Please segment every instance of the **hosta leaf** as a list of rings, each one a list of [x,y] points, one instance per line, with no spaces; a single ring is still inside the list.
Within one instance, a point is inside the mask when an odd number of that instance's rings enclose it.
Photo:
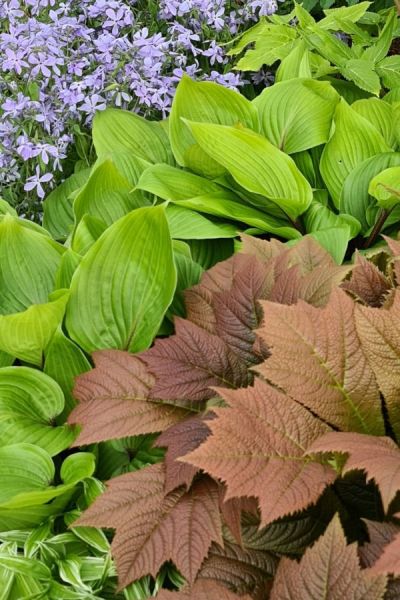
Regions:
[[[34,304],[23,312],[0,316],[0,349],[26,362],[40,366],[42,364],[43,354],[55,331],[62,321],[69,294],[68,290],[62,289],[50,294],[49,302],[42,304]]]
[[[367,221],[367,212],[368,208],[376,204],[375,200],[368,193],[369,184],[373,177],[385,169],[394,166],[400,165],[400,153],[390,152],[386,152],[374,156],[364,161],[351,171],[344,181],[340,199],[340,211],[350,214],[356,218],[362,225],[362,232],[365,233],[373,223]]]
[[[172,204],[166,207],[166,215],[171,235],[172,238],[184,240],[191,239],[211,239],[232,238],[237,236],[237,227],[233,225],[216,222],[211,221],[205,217],[192,210]]]
[[[173,159],[167,135],[160,123],[147,120],[134,113],[119,109],[110,108],[106,110],[97,112],[93,122],[93,142],[98,156],[115,151],[130,151],[139,158],[151,163],[171,163]]]
[[[159,569],[165,561],[171,559],[191,584],[192,584],[212,542],[222,543],[220,518],[218,508],[218,492],[216,484],[206,479],[196,482],[188,493],[176,491],[164,497],[164,474],[162,465],[154,465],[133,473],[129,473],[113,479],[109,482],[107,491],[105,491],[73,526],[85,525],[115,528],[116,532],[111,548],[116,560],[119,577],[119,585],[123,587],[143,576],[149,574],[156,576]]]
[[[85,214],[78,223],[74,231],[71,244],[71,248],[68,249],[68,253],[72,252],[81,256],[84,255],[107,228],[106,223],[99,218]],[[80,261],[75,261],[70,254],[69,258],[73,268],[68,288],[72,279],[72,275],[75,271]],[[67,270],[66,265],[63,263],[69,260],[67,259],[64,254],[62,263],[58,272],[57,276],[61,275],[60,271],[64,266],[63,270]]]
[[[40,371],[25,367],[7,367],[0,369],[0,443],[4,445],[23,442],[34,444],[45,450],[52,456],[57,454],[69,446],[75,438],[75,433],[68,425],[57,427],[53,425],[54,420],[62,411],[64,407],[64,399],[62,391],[55,381]]]
[[[240,185],[251,192],[261,194],[278,205],[289,217],[293,219],[306,210],[312,199],[312,191],[308,182],[297,168],[293,160],[278,149],[265,138],[249,130],[239,128],[191,122],[186,122],[198,143],[206,152],[226,168]]]
[[[196,581],[193,587],[182,590],[178,592],[174,592],[167,590],[161,590],[159,594],[158,593],[155,600],[236,600],[250,600],[249,596],[239,596],[232,592],[215,581],[205,579]]]
[[[131,188],[135,186],[144,170],[153,164],[145,160],[132,153],[129,149],[120,149],[106,153],[102,153],[100,157],[95,163],[94,168],[99,165],[104,161],[111,161],[123,178],[131,184]]]
[[[83,258],[72,279],[70,300],[67,308],[66,323],[69,334],[84,350],[90,353],[97,349],[108,348],[123,348],[136,351],[146,348],[150,345],[160,325],[165,312],[172,299],[176,283],[176,273],[173,261],[171,240],[163,206],[136,209],[113,224],[97,241]]]
[[[309,233],[326,229],[333,227],[349,227],[351,238],[356,237],[360,230],[360,223],[353,217],[344,213],[338,215],[319,202],[314,200],[303,216],[304,223],[307,231]]]
[[[93,475],[95,468],[95,459],[94,455],[88,452],[78,452],[67,457],[62,463],[60,471],[60,476],[65,484],[74,484]]]
[[[310,61],[310,53],[304,40],[299,39],[293,47],[291,51],[281,62],[276,72],[276,82],[280,82],[301,77],[311,78],[312,76]]]
[[[216,192],[221,191],[221,186],[214,182],[208,179],[169,165],[163,164],[157,164],[151,166],[143,172],[136,186],[137,189],[144,190],[165,200],[185,200],[211,192]],[[235,196],[226,190],[227,198]]]
[[[281,560],[275,580],[271,595],[271,600],[323,600],[327,598],[331,600],[341,600],[345,598],[352,598],[352,600],[382,600],[386,585],[386,577],[382,576],[375,577],[361,570],[359,564],[356,545],[346,545],[346,539],[338,516],[336,516],[331,523],[325,533],[312,548],[308,549],[299,564],[286,558]]]
[[[391,502],[400,488],[400,449],[389,437],[377,437],[354,433],[330,432],[314,442],[308,450],[307,454],[331,452],[349,454],[343,469],[343,474],[355,469],[363,470],[366,474],[368,480],[374,479],[380,490],[385,511],[387,511]]]
[[[271,357],[255,368],[274,385],[278,386],[326,422],[341,429],[381,435],[384,431],[378,387],[357,334],[354,314],[355,310],[354,302],[342,290],[334,290],[326,307],[318,309],[301,302],[294,306],[285,306],[270,302],[262,302],[265,324],[259,331],[260,336],[272,350]]]
[[[55,284],[55,290],[66,288],[67,289],[69,288],[71,283],[72,277],[76,269],[79,264],[82,257],[77,253],[70,248],[69,247],[63,255],[61,260],[60,265],[56,273]]]
[[[369,194],[373,196],[377,199],[377,204],[382,208],[389,211],[391,210],[400,203],[400,166],[399,166],[386,169],[374,177],[371,181],[369,187]]]
[[[79,223],[85,213],[100,219],[109,225],[127,213],[135,208],[149,204],[140,194],[132,192],[132,184],[127,181],[119,172],[112,161],[108,159],[103,161],[91,172],[90,177],[74,199],[73,207],[76,223]]]
[[[0,284],[2,291],[0,301],[0,315],[15,313],[26,309],[33,304],[39,304],[47,301],[49,293],[53,290],[56,271],[60,263],[61,257],[65,249],[45,235],[45,230],[33,229],[24,225],[24,221],[7,214],[0,217],[0,261],[1,265],[0,278]]]
[[[340,197],[345,180],[351,171],[366,159],[383,152],[390,152],[391,148],[387,144],[377,129],[350,107],[345,101],[341,100],[336,109],[335,116],[335,131],[325,147],[321,157],[320,168],[322,176],[334,202],[335,206],[339,208]]]
[[[329,467],[305,461],[301,459],[306,448],[328,428],[300,405],[260,380],[256,380],[254,387],[234,391],[218,390],[230,408],[214,408],[217,418],[206,423],[212,434],[196,449],[180,459],[202,469],[225,482],[227,487],[226,501],[232,497],[253,496],[258,497],[263,526],[278,518],[306,507],[317,500],[324,488],[335,479],[335,472]]]
[[[215,176],[224,171],[219,164],[213,164],[208,155],[196,143],[197,141],[183,122],[183,118],[198,122],[217,123],[223,125],[240,125],[258,131],[258,119],[257,112],[250,102],[243,96],[230,89],[218,85],[213,82],[196,82],[187,76],[183,76],[177,88],[171,110],[169,125],[171,144],[176,161],[182,166],[188,167],[192,170],[201,174]]]
[[[357,332],[371,369],[374,373],[380,389],[384,395],[389,418],[392,426],[397,435],[400,433],[400,410],[398,399],[400,384],[400,361],[397,349],[400,343],[398,325],[400,317],[400,292],[396,291],[390,308],[386,310],[357,306],[356,311],[356,320]]]
[[[266,138],[280,149],[289,154],[302,151],[327,142],[329,138],[332,119],[339,96],[329,83],[307,79],[296,79],[276,84],[264,90],[253,102],[259,113],[261,125],[261,131]]]
[[[373,124],[382,135],[386,142],[391,148],[395,149],[396,145],[396,134],[393,126],[394,118],[394,109],[390,104],[377,98],[370,98],[356,101],[352,104],[351,108]]]
[[[336,264],[340,265],[343,261],[350,241],[352,237],[350,225],[345,225],[343,224],[337,227],[331,227],[324,229],[314,231],[308,235],[312,237],[326,250],[330,253]]]
[[[185,310],[183,293],[185,289],[189,288],[198,283],[203,272],[203,268],[199,264],[192,260],[190,252],[190,247],[184,242],[174,240],[174,258],[177,274],[177,281],[175,294],[166,314],[167,318],[173,321],[174,315],[185,316],[186,312]]]
[[[363,58],[361,59],[353,58],[344,63],[341,69],[342,75],[347,79],[353,81],[357,86],[366,91],[378,96],[381,88],[380,80],[374,69],[374,64],[372,61],[368,61]]]
[[[74,222],[72,193],[82,187],[86,182],[89,177],[91,169],[84,169],[73,174],[69,177],[49,194],[43,202],[43,226],[50,232],[54,239],[61,240],[65,240],[71,232]]]
[[[80,376],[74,390],[74,395],[79,401],[79,405],[74,409],[69,418],[69,422],[83,424],[83,430],[78,437],[75,444],[80,445],[112,439],[122,438],[126,436],[152,433],[164,430],[178,422],[185,416],[185,412],[175,406],[163,404],[156,400],[152,401],[149,397],[150,389],[154,383],[153,377],[149,374],[141,361],[127,353],[113,350],[94,353],[95,369]]]

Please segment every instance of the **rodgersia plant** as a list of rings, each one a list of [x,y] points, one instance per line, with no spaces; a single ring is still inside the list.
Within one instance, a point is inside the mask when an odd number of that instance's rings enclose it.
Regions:
[[[118,106],[143,113],[168,114],[176,85],[184,72],[201,79],[210,79],[234,88],[241,86],[241,76],[226,71],[225,49],[220,44],[227,41],[260,13],[273,12],[277,7],[275,0],[229,4],[216,0],[137,2],[129,0],[89,0],[62,2],[49,0],[5,0],[0,7],[0,186],[4,197],[25,211],[32,200],[42,199],[45,193],[72,169],[67,157],[73,162],[79,158],[86,166],[90,160],[90,139],[87,134],[94,113],[108,106]]]

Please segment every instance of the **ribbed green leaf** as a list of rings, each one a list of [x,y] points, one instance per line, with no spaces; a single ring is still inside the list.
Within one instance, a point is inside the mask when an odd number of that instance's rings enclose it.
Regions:
[[[54,421],[64,408],[64,397],[61,389],[56,382],[40,371],[25,367],[5,367],[0,370],[0,445],[5,445],[24,442],[36,445],[45,450],[52,456],[57,454],[69,446],[75,438],[74,429],[67,425],[55,426]]]
[[[85,214],[79,222],[75,229],[72,240],[70,250],[73,252],[82,256],[87,252],[94,243],[102,234],[107,229],[107,225],[100,218],[86,214]],[[72,267],[75,263],[74,271],[76,269],[79,263],[72,258]]]
[[[125,149],[119,149],[110,152],[104,153],[98,158],[94,166],[94,169],[105,161],[111,161],[115,167],[124,178],[134,187],[145,169],[149,167],[152,163],[143,159],[132,153],[132,151]]]
[[[107,110],[96,112],[93,123],[93,142],[98,156],[115,151],[129,151],[146,161],[152,163],[166,162],[170,164],[173,160],[167,134],[160,123],[149,121],[131,112],[119,109],[108,108]]]
[[[104,160],[93,170],[88,180],[84,186],[79,192],[74,201],[73,207],[76,223],[79,223],[85,213],[97,217],[109,225],[135,208],[137,208],[145,203],[145,201],[140,194],[132,193],[132,184],[127,181],[120,173],[114,164],[111,160]]]
[[[221,191],[221,186],[211,180],[178,168],[163,164],[158,164],[148,168],[141,176],[137,184],[136,189],[143,190],[155,195],[166,200],[184,200],[211,192]],[[228,197],[235,197],[227,191]]]
[[[97,349],[112,348],[128,349],[133,352],[145,349],[151,344],[174,294],[176,282],[176,273],[173,260],[171,240],[163,206],[138,209],[123,217],[106,230],[83,258],[72,279],[70,300],[67,308],[66,323],[69,334],[84,350],[90,353]]]
[[[6,367],[10,366],[14,363],[15,359],[15,357],[11,356],[12,355],[5,353],[7,352],[0,351],[0,367]]]
[[[349,227],[350,231],[349,230],[350,239],[356,237],[360,230],[361,226],[359,222],[353,216],[346,214],[336,214],[327,207],[323,205],[319,202],[314,200],[304,215],[303,219],[307,232],[309,233],[335,227]]]
[[[14,573],[18,573],[22,575],[26,575],[41,580],[49,581],[52,576],[49,567],[43,563],[38,562],[36,559],[32,559],[25,557],[10,556],[0,555],[0,567],[10,570]]]
[[[278,148],[289,154],[302,151],[326,142],[329,138],[331,123],[339,97],[337,93],[328,82],[323,82],[310,79],[293,79],[285,82],[278,83],[264,90],[253,103],[258,110],[263,135]]]
[[[66,250],[46,235],[44,230],[37,227],[33,229],[26,226],[24,221],[7,214],[0,217],[0,286],[1,290],[0,299],[0,315],[22,311],[32,305],[42,303],[47,301],[49,293],[53,290],[56,270],[60,264],[62,253]]]
[[[368,209],[377,203],[369,194],[368,190],[370,182],[375,176],[385,169],[395,166],[400,165],[400,153],[386,152],[372,157],[364,161],[353,170],[349,174],[344,183],[340,200],[340,211],[354,216],[362,225],[362,233],[365,233],[374,222],[378,207],[373,212],[373,216],[370,222],[368,218]]]
[[[290,218],[295,219],[307,209],[312,199],[312,192],[311,187],[291,158],[279,150],[264,137],[246,129],[210,124],[197,123],[186,121],[195,138],[202,148],[213,158],[226,168],[240,185],[250,191],[266,197],[280,207]]]
[[[54,332],[62,320],[69,294],[68,290],[60,289],[49,296],[49,302],[42,304],[35,304],[31,306],[23,312],[7,315],[0,316],[0,350],[8,353],[26,362],[40,366],[42,362],[43,353]]]
[[[209,269],[217,263],[229,258],[234,252],[234,244],[232,239],[216,239],[214,240],[192,240],[188,242],[191,250],[192,259],[197,263],[201,265],[204,270]]]
[[[49,194],[43,203],[43,208],[44,212],[43,219],[43,226],[50,232],[54,239],[59,240],[66,240],[73,227],[74,219],[71,194],[83,186],[89,177],[91,169],[87,168],[77,172],[69,177]]]
[[[55,332],[45,351],[45,357],[44,372],[59,384],[64,394],[65,400],[65,406],[60,419],[62,422],[76,404],[72,393],[75,382],[75,379],[78,375],[91,369],[91,365],[79,347],[63,334],[60,326]]]
[[[237,236],[237,227],[233,225],[216,222],[211,221],[200,214],[187,208],[183,208],[177,205],[170,204],[166,209],[166,215],[171,235],[172,238],[184,240],[195,239],[209,239],[232,238]]]
[[[64,288],[69,289],[72,276],[80,262],[81,256],[70,248],[69,247],[63,255],[58,269],[56,273],[55,282],[55,290]]]
[[[342,99],[337,106],[335,114],[335,131],[325,147],[321,157],[320,166],[321,174],[329,191],[335,206],[339,208],[340,197],[345,180],[351,171],[368,158],[377,154],[391,151],[382,136],[372,124],[357,113]]]
[[[391,210],[400,203],[400,167],[399,166],[386,169],[374,177],[369,184],[369,194],[376,198],[378,206],[386,210]]]
[[[49,454],[39,447],[35,445],[23,443],[4,446],[0,448],[0,477],[2,483],[0,489],[0,504],[2,505],[18,495],[27,492],[46,489],[51,482],[54,476],[54,466]]]
[[[224,171],[219,164],[215,164],[206,152],[197,145],[191,132],[182,121],[183,117],[192,121],[230,125],[240,124],[245,127],[258,131],[258,119],[257,112],[250,102],[243,96],[229,89],[212,82],[196,82],[187,76],[183,76],[177,88],[171,110],[169,125],[171,144],[176,161],[182,166],[188,167],[195,172],[212,176],[216,176]]]
[[[203,270],[200,264],[194,261],[192,258],[189,246],[183,242],[174,242],[174,257],[177,273],[177,282],[175,294],[172,302],[167,312],[167,317],[172,320],[174,315],[186,316],[183,291],[199,283]]]
[[[292,50],[282,61],[277,69],[275,81],[280,82],[300,77],[311,78],[312,74],[310,60],[310,53],[304,40],[300,39],[296,41],[296,42]]]
[[[93,454],[89,452],[78,452],[67,457],[63,462],[60,472],[60,477],[65,484],[74,484],[84,479],[93,475],[95,468],[95,458]]]
[[[339,265],[343,262],[351,236],[350,226],[343,226],[339,227],[333,227],[322,230],[312,232],[310,235],[320,243],[331,255],[337,264]]]
[[[376,127],[390,147],[394,149],[397,143],[394,125],[394,107],[383,100],[376,98],[369,98],[356,101],[350,107]]]

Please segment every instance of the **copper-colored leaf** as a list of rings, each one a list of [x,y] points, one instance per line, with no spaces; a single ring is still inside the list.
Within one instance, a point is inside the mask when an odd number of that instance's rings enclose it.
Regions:
[[[352,293],[357,298],[361,300],[364,304],[374,307],[378,307],[382,305],[385,295],[391,287],[390,283],[383,273],[370,261],[357,252],[356,256],[355,265],[352,271],[352,275],[350,280],[343,283],[342,288]]]
[[[235,391],[219,390],[221,396],[229,404],[229,408],[214,409],[218,418],[208,423],[212,433],[202,445],[181,459],[202,469],[225,482],[227,487],[226,499],[244,496],[256,496],[259,500],[263,526],[284,515],[304,508],[316,501],[325,487],[335,479],[335,473],[331,468],[302,458],[308,446],[328,428],[299,404],[262,381],[258,379],[253,387]]]
[[[359,547],[359,554],[362,567],[371,567],[381,555],[386,545],[389,544],[400,531],[399,526],[391,522],[379,522],[367,520],[364,520],[367,526],[369,541]]]
[[[258,506],[257,499],[253,497],[232,498],[228,500],[225,499],[226,491],[226,487],[221,487],[220,502],[220,509],[223,520],[233,537],[233,539],[237,544],[242,545],[242,527],[241,529],[242,516],[244,512],[250,513],[254,515],[258,515]]]
[[[392,574],[400,576],[400,533],[398,533],[390,543],[384,548],[383,552],[380,556],[375,564],[370,568],[371,572],[376,573]]]
[[[129,353],[116,350],[94,352],[95,369],[78,377],[73,394],[80,401],[70,415],[68,422],[83,425],[83,429],[74,443],[75,446],[135,435],[152,433],[164,430],[184,418],[187,412],[175,406],[149,399],[150,390],[154,382],[153,376],[149,374],[143,362]]]
[[[182,485],[190,486],[197,469],[191,465],[177,461],[177,459],[198,447],[206,438],[210,432],[209,428],[200,416],[195,416],[174,425],[161,434],[158,438],[155,445],[159,447],[166,447],[167,450],[164,461],[166,471],[165,488],[166,494]],[[209,414],[208,418],[212,418]]]
[[[287,248],[283,243],[273,238],[267,241],[245,234],[241,234],[242,245],[241,252],[249,255],[253,255],[263,262],[268,262],[273,258],[284,252]]]
[[[384,433],[384,429],[379,392],[375,379],[363,351],[356,331],[354,317],[354,303],[344,291],[338,289],[333,291],[328,305],[324,308],[316,308],[300,301],[294,306],[286,306],[268,302],[262,302],[264,313],[264,324],[258,332],[270,349],[271,355],[265,362],[255,368],[268,380],[283,390],[328,423],[341,429],[365,432],[379,435]]]
[[[152,390],[152,396],[166,400],[173,400],[177,398],[185,398],[191,401],[197,401],[209,399],[213,394],[210,386],[223,386],[235,388],[247,385],[251,382],[252,378],[246,364],[238,355],[233,352],[221,338],[206,331],[186,320],[176,318],[175,323],[176,334],[167,339],[157,340],[152,348],[140,355],[156,378],[156,383]]]
[[[275,573],[278,560],[276,556],[268,552],[260,550],[242,548],[235,544],[225,541],[224,548],[213,544],[208,555],[201,568],[198,577],[215,580],[239,594],[249,593],[253,598],[263,600],[265,597],[265,588],[268,581]]]
[[[300,563],[284,558],[279,565],[270,600],[383,600],[386,584],[386,577],[381,575],[373,576],[366,571],[361,570],[359,564],[356,545],[346,545],[346,540],[338,517],[336,516],[331,523],[325,533],[315,544],[312,548],[307,550]]]
[[[110,481],[106,490],[73,525],[115,528],[116,532],[111,547],[116,560],[120,588],[124,587],[133,581],[147,574],[155,576],[165,561],[172,560],[189,582],[193,583],[212,542],[222,543],[221,524],[218,506],[218,489],[216,483],[204,478],[196,482],[188,492],[184,493],[181,489],[164,496],[165,479],[163,466],[158,464],[138,471],[122,475]]]
[[[368,480],[374,479],[380,490],[384,507],[386,511],[400,487],[400,449],[389,437],[378,437],[355,433],[330,432],[314,442],[308,450],[308,454],[322,452],[338,452],[349,454],[348,458],[343,469],[343,474],[355,469],[365,471]]]
[[[384,395],[391,424],[396,434],[400,435],[400,404],[399,400],[400,392],[400,290],[396,289],[390,308],[386,309],[380,309],[358,306],[355,313],[357,330],[364,351],[368,359],[370,367],[375,374],[379,387]]]
[[[249,596],[239,596],[214,581],[204,579],[196,582],[192,588],[186,588],[178,592],[163,590],[156,596],[156,600],[236,600],[250,600]]]
[[[383,236],[388,245],[389,248],[393,256],[393,268],[396,279],[397,285],[400,285],[400,240],[395,240],[387,236]]]

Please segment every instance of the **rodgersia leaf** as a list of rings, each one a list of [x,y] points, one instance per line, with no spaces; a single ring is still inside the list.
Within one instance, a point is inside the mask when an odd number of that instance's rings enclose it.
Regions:
[[[343,430],[382,435],[384,430],[378,387],[357,333],[354,314],[355,304],[344,291],[336,290],[331,294],[330,302],[321,310],[301,302],[289,307],[269,302],[262,302],[264,313],[264,325],[259,331],[260,336],[272,350],[271,356],[256,369],[273,384],[279,387],[309,409],[324,421]]]
[[[346,545],[346,539],[337,515],[333,520],[324,534],[311,549],[307,550],[300,563],[284,558],[280,563],[271,595],[271,600],[334,600],[350,599],[355,600],[382,600],[386,587],[386,576],[373,576],[367,571],[361,571],[359,564],[356,545]]]
[[[332,482],[336,476],[332,468],[302,460],[303,454],[310,444],[328,428],[299,404],[262,381],[256,380],[254,387],[234,391],[218,390],[230,408],[214,408],[217,419],[207,422],[211,434],[202,445],[181,459],[202,469],[225,482],[227,487],[226,499],[243,496],[256,496],[259,501],[263,526],[282,516],[300,510],[317,501],[325,486]]]
[[[390,283],[383,273],[370,261],[357,252],[356,254],[355,265],[352,271],[351,279],[342,283],[341,287],[352,293],[365,304],[370,306],[377,307],[381,306],[387,293],[391,287]]]
[[[198,480],[187,493],[178,490],[166,496],[164,492],[164,475],[163,466],[159,464],[114,478],[109,483],[107,491],[95,501],[73,526],[84,525],[115,528],[116,533],[111,547],[117,563],[120,587],[124,587],[133,581],[147,574],[156,576],[162,564],[168,560],[172,560],[183,575],[192,585],[212,542],[222,543],[221,525],[218,507],[218,489],[215,483],[207,479]]]
[[[399,576],[400,574],[400,535],[398,532],[393,540],[385,546],[381,555],[376,562],[370,569],[373,574],[393,574]]]
[[[197,581],[191,588],[184,589],[178,592],[174,592],[167,590],[163,590],[156,596],[156,600],[250,600],[250,597],[241,595],[239,596],[220,585],[216,582],[205,579]]]

